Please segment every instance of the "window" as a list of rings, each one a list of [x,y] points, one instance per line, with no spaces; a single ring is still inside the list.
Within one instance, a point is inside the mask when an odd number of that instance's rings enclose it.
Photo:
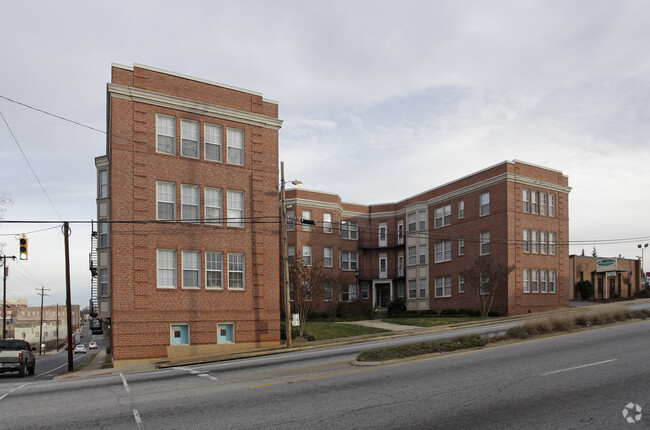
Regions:
[[[157,249],[157,288],[176,288],[177,277],[176,276],[176,266],[177,262],[175,250]]]
[[[181,155],[186,157],[197,158],[199,157],[199,126],[198,122],[189,121],[185,120],[181,120]]]
[[[310,245],[303,245],[302,248],[302,264],[305,266],[311,266],[312,264],[312,246]]]
[[[171,154],[175,154],[175,137],[176,133],[175,128],[176,123],[175,118],[157,115],[157,152]]]
[[[341,269],[348,271],[357,271],[357,252],[341,252]]]
[[[222,190],[215,188],[205,188],[204,192],[206,197],[204,198],[205,204],[205,223],[222,225],[222,215],[221,211],[222,203]]]
[[[464,213],[465,209],[464,200],[462,200],[458,202],[458,219],[463,219],[464,217]]]
[[[353,301],[357,299],[357,285],[355,284],[350,284],[342,287],[341,296],[341,301],[347,301],[345,302]]]
[[[222,128],[218,126],[206,124],[205,127],[205,152],[204,156],[206,160],[220,162],[222,161]]]
[[[480,276],[480,293],[481,295],[485,295],[490,294],[491,291],[489,279],[489,276],[481,273]]]
[[[311,301],[312,299],[312,293],[311,282],[307,280],[304,280],[303,282],[302,295],[304,300],[307,301]]]
[[[286,221],[287,225],[287,230],[289,231],[293,231],[295,227],[295,222],[294,224],[295,216],[294,211],[292,210],[288,210],[286,211],[287,219]]]
[[[323,297],[324,301],[332,301],[333,299],[333,288],[332,283],[328,282],[324,284],[324,288]]]
[[[530,211],[530,190],[528,189],[524,189],[523,192],[523,212],[529,213]]]
[[[398,297],[402,298],[403,297],[405,296],[405,286],[403,282],[398,282]]]
[[[288,252],[287,251],[288,257],[288,263],[291,267],[292,266],[295,264],[295,248],[293,245],[289,245],[287,248]]]
[[[556,273],[553,269],[548,272],[548,291],[553,294],[556,293]]]
[[[548,245],[547,238],[548,232],[544,231],[540,231],[540,254],[547,254],[547,243]]]
[[[385,254],[380,254],[379,259],[379,278],[387,278],[387,255]]]
[[[420,279],[419,284],[419,298],[427,298],[427,283],[426,279]]]
[[[414,246],[412,247],[408,247],[407,251],[408,253],[408,265],[411,266],[416,265],[417,261],[416,251],[416,247]]]
[[[451,205],[446,205],[436,209],[435,212],[435,227],[437,228],[450,225],[451,223]]]
[[[538,214],[539,210],[538,205],[538,198],[539,192],[537,191],[533,191],[531,196],[532,200],[531,210],[533,214]]]
[[[227,159],[229,164],[244,165],[244,134],[243,130],[232,129],[228,128],[227,131]]]
[[[479,198],[480,206],[480,216],[484,216],[489,215],[490,211],[490,196],[489,192],[484,193],[480,194]]]
[[[545,270],[541,270],[540,273],[540,292],[543,293],[547,293],[547,271]]]
[[[539,231],[533,229],[532,234],[532,253],[536,253],[535,254],[539,253]]]
[[[439,242],[435,244],[435,261],[436,263],[448,261],[451,261],[451,241],[442,241],[444,242]]]
[[[465,276],[463,275],[459,275],[458,277],[458,281],[459,293],[464,293],[465,291]]]
[[[532,292],[534,293],[538,293],[539,291],[539,271],[537,270],[532,270]]]
[[[407,223],[408,231],[409,233],[417,231],[416,230],[416,215],[415,213],[411,213],[407,215]]]
[[[427,263],[426,258],[426,245],[419,245],[419,264],[425,264]]]
[[[418,229],[421,230],[426,230],[426,212],[425,210],[421,210],[419,211],[418,212]]]
[[[531,250],[531,239],[530,230],[528,229],[524,229],[523,232],[523,252],[528,254]]]
[[[108,269],[100,269],[99,272],[100,291],[100,295],[101,297],[105,297],[109,296],[108,281]]]
[[[206,252],[206,289],[223,289],[223,254],[218,252]]]
[[[404,256],[401,252],[398,256],[398,277],[400,277],[404,276]]]
[[[539,209],[540,211],[540,215],[544,215],[544,217],[547,213],[547,194],[543,192],[541,192],[540,195],[540,205]]]
[[[551,217],[555,217],[556,215],[556,195],[552,194],[549,195],[548,211],[548,215]]]
[[[523,292],[526,293],[530,293],[530,269],[524,269],[523,272]]]
[[[459,256],[463,256],[464,255],[465,247],[465,243],[464,238],[460,237],[458,240],[458,254]]]
[[[401,220],[398,224],[398,244],[400,245],[404,243],[404,226],[402,221]]]
[[[200,217],[199,212],[199,187],[191,185],[181,185],[181,219],[187,221],[198,221]]]
[[[361,287],[361,298],[364,299],[368,299],[369,297],[369,285],[367,284],[363,284]]]
[[[108,174],[107,170],[101,170],[99,173],[99,198],[104,198],[108,197]]]
[[[227,223],[229,227],[244,227],[244,193],[239,191],[227,191],[227,203],[228,219]]]
[[[387,246],[387,228],[386,224],[381,224],[380,223],[378,232],[379,234],[379,239],[378,237],[380,247],[384,247]]]
[[[341,234],[343,239],[347,239],[358,240],[358,222],[354,221],[341,221]]]
[[[481,232],[480,235],[480,255],[486,255],[490,253],[490,233],[488,232]]]
[[[324,253],[323,266],[326,267],[333,267],[332,247],[325,247],[324,249]]]
[[[108,223],[106,222],[99,222],[99,247],[107,247],[108,245]]]
[[[435,277],[435,298],[446,297],[451,297],[451,276],[446,276],[444,277]]]
[[[417,289],[416,280],[409,280],[408,283],[408,297],[409,299],[413,299],[417,298]]]
[[[244,275],[245,263],[245,254],[228,254],[228,288],[231,289],[241,290],[245,289],[245,279]]]
[[[311,211],[307,210],[303,210],[302,213],[302,219],[305,220],[310,220],[312,219],[312,215]],[[312,226],[309,224],[305,223],[303,224],[302,225],[302,230],[307,232],[312,231]]]
[[[323,232],[326,233],[332,233],[332,214],[330,213],[324,213],[323,216]]]
[[[556,233],[554,232],[550,232],[549,234],[548,253],[550,255],[556,255]]]
[[[182,251],[182,288],[199,288],[200,286],[199,280],[200,266],[200,252],[196,251]]]
[[[175,184],[171,183],[157,182],[157,220],[175,220],[176,187]]]

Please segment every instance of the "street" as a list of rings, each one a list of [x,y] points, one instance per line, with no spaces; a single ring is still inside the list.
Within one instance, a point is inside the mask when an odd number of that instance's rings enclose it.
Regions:
[[[648,428],[650,408],[647,403],[650,374],[645,364],[650,360],[650,321],[641,321],[548,337],[501,344],[483,349],[414,358],[377,366],[358,366],[351,363],[349,346],[130,374],[50,381],[29,381],[21,378],[0,386],[0,406],[4,428],[65,428],[80,425],[105,428],[197,429],[202,428],[246,429],[251,428],[538,428],[629,428],[623,411],[629,403],[647,410],[646,414],[627,413],[639,428]]]

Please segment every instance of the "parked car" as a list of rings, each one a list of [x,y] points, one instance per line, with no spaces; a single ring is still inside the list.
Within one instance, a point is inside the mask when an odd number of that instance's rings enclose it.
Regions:
[[[87,351],[87,350],[84,344],[79,344],[75,347],[74,352],[75,354],[80,353],[84,353],[84,355]]]
[[[35,372],[35,357],[29,343],[23,340],[13,339],[0,339],[0,373],[14,371],[18,371],[20,377],[24,377],[28,373],[32,376]]]
[[[93,341],[91,341],[88,346],[88,349],[97,349],[97,343]]]

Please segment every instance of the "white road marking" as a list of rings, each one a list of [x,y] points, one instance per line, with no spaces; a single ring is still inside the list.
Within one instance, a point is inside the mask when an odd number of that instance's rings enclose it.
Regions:
[[[173,367],[173,369],[179,370],[191,373],[193,375],[194,375],[210,379],[215,381],[220,379],[216,377],[209,375],[209,371],[205,370],[198,370],[190,368],[182,367]]]
[[[617,361],[617,359],[609,359],[611,360],[607,360],[599,362],[582,365],[564,369],[547,372],[541,375],[541,376],[545,376],[553,374],[574,370],[597,365],[604,364],[612,362]]]
[[[136,423],[139,429],[143,428],[143,424],[138,411],[136,410],[138,409],[133,409],[133,412]]]
[[[122,379],[123,384],[127,393],[130,394],[131,394],[131,392],[125,377],[121,372],[120,375]]]
[[[1,396],[0,395],[0,400],[2,400],[7,396],[13,392],[30,384],[31,383],[26,383],[17,387],[16,387],[5,394]]]

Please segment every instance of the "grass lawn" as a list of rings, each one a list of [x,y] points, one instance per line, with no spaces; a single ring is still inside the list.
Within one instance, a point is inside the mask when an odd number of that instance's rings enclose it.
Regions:
[[[374,328],[351,324],[347,324],[335,322],[311,322],[307,321],[305,325],[305,330],[308,334],[313,336],[317,340],[322,340],[369,334],[387,332],[388,330]]]
[[[453,324],[475,321],[481,320],[486,318],[480,317],[456,316],[447,316],[443,317],[421,317],[399,318],[392,318],[384,319],[383,321],[388,323],[405,325],[423,327],[430,327]]]

